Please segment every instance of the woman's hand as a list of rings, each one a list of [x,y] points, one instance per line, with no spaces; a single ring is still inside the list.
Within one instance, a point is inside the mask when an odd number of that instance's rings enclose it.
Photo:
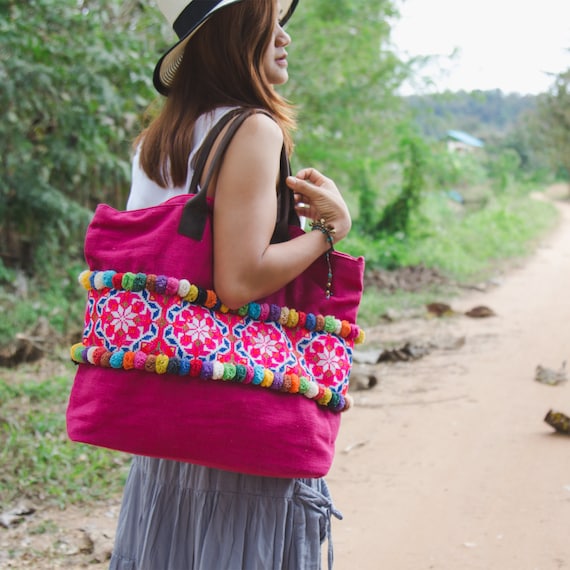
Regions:
[[[326,224],[336,230],[333,237],[335,244],[347,235],[351,227],[351,217],[345,202],[335,183],[313,168],[307,168],[299,171],[296,176],[288,176],[287,185],[293,190],[295,198],[295,208],[298,215],[314,220],[324,220]]]

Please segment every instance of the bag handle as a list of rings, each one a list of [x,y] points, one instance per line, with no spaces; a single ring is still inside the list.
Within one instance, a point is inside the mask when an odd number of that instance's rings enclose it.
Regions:
[[[251,108],[230,110],[210,131],[197,154],[194,171],[190,186],[189,193],[196,195],[185,204],[178,229],[179,233],[198,241],[202,239],[208,214],[207,190],[214,175],[218,170],[227,149],[236,132],[246,119],[256,113],[269,114],[262,110]],[[276,227],[270,243],[280,242],[289,240],[288,225],[301,225],[293,206],[294,201],[292,191],[286,186],[285,181],[290,172],[289,160],[283,145],[280,160],[280,174],[278,192],[278,213]],[[204,170],[211,149],[219,135],[230,121],[231,122],[214,155],[203,186],[198,190],[198,186]]]
[[[194,174],[189,189],[189,194],[197,194],[198,185],[201,178],[211,149],[220,134],[229,122],[243,112],[243,109],[232,109],[227,113],[211,128],[197,152],[193,160]],[[221,141],[219,148],[223,148],[226,139]]]
[[[217,170],[231,140],[245,119],[251,115],[253,109],[237,109],[229,112],[210,130],[198,153],[193,176],[191,181],[189,193],[196,195],[188,201],[184,207],[178,229],[179,233],[198,241],[202,239],[208,214],[207,191],[214,174]],[[228,123],[233,120],[216,151],[204,184],[197,192],[198,187],[210,150],[218,136]]]

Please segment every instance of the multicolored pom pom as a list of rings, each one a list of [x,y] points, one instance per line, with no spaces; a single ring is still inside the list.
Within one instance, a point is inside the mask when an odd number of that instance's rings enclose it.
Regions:
[[[168,296],[178,295],[182,300],[192,303],[202,305],[211,310],[226,313],[231,311],[223,304],[214,291],[205,289],[191,283],[185,279],[179,279],[162,275],[128,272],[121,273],[113,270],[97,271],[86,270],[81,272],[78,278],[79,283],[87,290],[94,290],[113,289],[137,292],[147,290],[152,293],[156,293]],[[287,328],[305,328],[311,332],[322,332],[335,335],[353,341],[357,344],[364,342],[364,331],[356,325],[329,315],[324,315],[302,312],[293,308],[252,302],[237,309],[234,313],[242,317],[246,317],[264,322],[276,322]]]
[[[71,359],[78,364],[86,364],[125,370],[140,370],[157,374],[169,374],[179,376],[187,376],[209,380],[221,380],[228,382],[251,384],[258,387],[291,394],[299,394],[334,412],[344,412],[352,406],[352,400],[348,395],[344,396],[309,378],[292,373],[284,374],[267,369],[260,365],[253,366],[228,362],[211,361],[194,358],[169,357],[164,354],[147,354],[141,351],[130,351],[124,350],[108,351],[104,347],[88,346],[79,343],[72,346],[70,350]]]

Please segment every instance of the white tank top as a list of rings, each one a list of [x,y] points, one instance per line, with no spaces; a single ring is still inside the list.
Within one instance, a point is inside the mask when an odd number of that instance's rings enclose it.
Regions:
[[[210,130],[232,107],[220,107],[208,113],[203,114],[197,119],[193,133],[192,150],[188,158],[188,176],[184,186],[163,188],[150,179],[140,166],[139,159],[140,145],[133,158],[131,187],[126,209],[131,210],[155,206],[175,196],[188,193],[193,173],[191,166],[192,159]]]

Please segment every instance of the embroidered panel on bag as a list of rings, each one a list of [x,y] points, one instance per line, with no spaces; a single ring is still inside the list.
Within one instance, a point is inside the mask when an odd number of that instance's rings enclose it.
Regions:
[[[188,357],[199,358],[206,361],[247,365],[259,365],[274,372],[307,376],[343,395],[348,391],[348,376],[352,361],[352,342],[322,331],[309,331],[300,327],[288,328],[274,322],[260,322],[246,316],[219,313],[187,302],[178,297],[143,291],[106,290],[90,290],[84,338],[84,345],[94,347],[103,347],[109,351],[139,351],[151,355],[183,358]]]

